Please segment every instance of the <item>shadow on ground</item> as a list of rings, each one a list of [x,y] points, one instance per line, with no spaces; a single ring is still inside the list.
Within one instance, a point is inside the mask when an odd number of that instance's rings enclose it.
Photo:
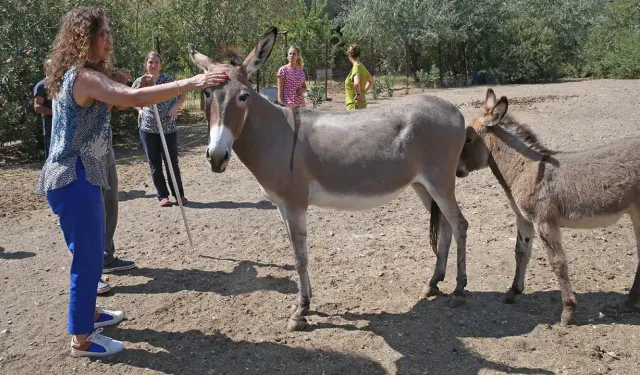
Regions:
[[[268,267],[292,270],[291,266],[284,266],[247,261],[240,261],[231,272],[217,271],[210,271],[195,269],[185,269],[139,268],[129,271],[129,275],[146,277],[152,279],[144,284],[125,286],[119,286],[112,288],[115,293],[143,294],[156,293],[174,293],[185,290],[204,292],[213,292],[225,296],[245,294],[257,291],[274,291],[285,294],[295,294],[298,290],[296,282],[287,277],[273,277],[269,275],[262,277],[258,277],[256,267]]]
[[[411,310],[401,313],[357,313],[327,314],[320,312],[311,313],[318,315],[322,321],[309,326],[307,330],[337,329],[369,331],[384,339],[391,348],[403,355],[396,363],[398,374],[477,374],[485,370],[517,374],[554,374],[547,369],[511,366],[507,363],[494,362],[467,348],[462,339],[467,338],[501,338],[519,336],[530,333],[541,324],[551,330],[567,330],[559,325],[561,307],[559,291],[547,291],[523,295],[515,305],[506,305],[501,302],[504,294],[495,292],[476,292],[469,295],[467,304],[457,309],[448,309],[448,297],[441,296],[435,300],[420,300]],[[624,294],[599,292],[577,294],[580,308],[577,318],[579,324],[640,324],[640,313],[618,314],[618,307],[627,298]],[[511,348],[516,357],[521,352],[536,351],[535,347],[523,345]],[[603,310],[606,318],[597,318]]]
[[[324,350],[309,350],[302,348],[295,348],[272,342],[235,341],[219,333],[208,334],[195,330],[180,332],[170,332],[149,330],[119,329],[114,331],[113,337],[118,339],[136,343],[146,343],[160,349],[156,352],[137,349],[127,349],[117,356],[106,359],[106,363],[123,363],[143,369],[149,369],[168,374],[316,374],[365,374],[369,375],[385,374],[384,369],[376,362],[368,358]]]
[[[229,201],[209,202],[207,203],[191,201],[189,203],[189,207],[193,208],[202,209],[208,208],[225,209],[240,209],[244,208],[261,209],[270,210],[278,208],[269,201],[263,200],[258,202],[237,202]]]
[[[0,248],[0,259],[11,260],[19,260],[36,256],[36,254],[32,252],[19,251],[15,252],[6,252],[5,248],[1,247]]]

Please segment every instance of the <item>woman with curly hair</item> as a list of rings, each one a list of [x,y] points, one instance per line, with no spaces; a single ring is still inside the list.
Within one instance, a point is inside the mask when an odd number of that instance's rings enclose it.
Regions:
[[[101,9],[93,7],[81,7],[66,13],[52,48],[50,69],[46,82],[47,90],[53,101],[52,139],[49,156],[42,169],[36,191],[40,195],[45,195],[53,212],[58,216],[65,241],[71,253],[68,331],[72,335],[71,356],[107,356],[123,350],[123,343],[100,334],[102,327],[119,323],[125,315],[120,311],[110,311],[96,307],[96,290],[103,268],[103,253],[105,246],[105,226],[101,188],[109,189],[106,171],[107,155],[110,144],[110,107],[126,108],[132,106],[141,107],[160,102],[189,90],[198,90],[217,85],[226,80],[226,74],[220,72],[203,74],[171,83],[147,87],[148,77],[141,89],[134,89],[111,79],[111,54],[113,47],[111,32],[106,16]]]

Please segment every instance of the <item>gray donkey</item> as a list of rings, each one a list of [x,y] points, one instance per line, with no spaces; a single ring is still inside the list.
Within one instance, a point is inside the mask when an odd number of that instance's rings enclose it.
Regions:
[[[244,60],[233,58],[227,63],[218,62],[198,52],[190,45],[192,60],[205,71],[226,71],[230,79],[226,83],[207,92],[207,117],[211,139],[204,154],[213,172],[224,173],[233,151],[252,173],[281,214],[294,251],[295,267],[299,276],[299,293],[298,308],[289,321],[289,330],[299,330],[305,327],[310,304],[311,288],[308,271],[307,240],[307,210],[310,205],[340,209],[370,209],[381,205],[396,197],[409,186],[413,187],[427,209],[432,211],[432,218],[439,218],[440,211],[446,220],[431,220],[431,245],[438,248],[438,265],[430,282],[429,294],[437,293],[437,283],[443,279],[448,249],[453,235],[457,243],[458,275],[453,304],[461,303],[466,282],[466,239],[467,223],[458,206],[454,193],[456,168],[465,137],[464,118],[454,105],[436,97],[418,96],[382,107],[350,112],[326,112],[303,108],[287,108],[275,105],[257,93],[248,80],[268,59],[276,39],[277,30],[274,26],[264,34],[253,51]]]
[[[505,303],[514,303],[516,295],[523,293],[526,268],[530,258],[535,227],[547,252],[548,260],[559,281],[563,305],[561,325],[573,324],[577,303],[569,278],[568,266],[563,248],[560,227],[589,229],[608,226],[616,223],[624,213],[630,216],[635,232],[637,250],[640,257],[640,137],[633,137],[613,142],[601,147],[579,152],[558,152],[547,149],[537,139],[528,126],[521,124],[507,114],[508,100],[503,96],[497,102],[494,92],[488,89],[482,113],[467,127],[466,142],[458,165],[457,177],[465,177],[471,172],[488,166],[503,188],[517,217],[516,270],[512,286],[505,295]],[[640,264],[629,295],[622,308],[626,311],[632,310],[640,299]]]

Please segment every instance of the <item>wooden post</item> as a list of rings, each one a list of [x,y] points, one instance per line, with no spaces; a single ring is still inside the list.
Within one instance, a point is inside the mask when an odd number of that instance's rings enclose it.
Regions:
[[[466,50],[466,43],[464,43],[462,47],[463,56],[465,75],[465,79],[464,86],[468,85],[469,80],[468,79],[468,66]]]
[[[328,48],[329,42],[330,41],[326,40],[325,45],[325,70],[324,74],[325,78],[325,100],[327,100],[328,94]]]
[[[441,83],[443,79],[442,62],[441,43],[439,40],[438,45],[438,49],[439,67],[439,72],[440,78],[439,76],[440,83]]]
[[[373,44],[373,39],[374,38],[370,37],[371,50],[372,62],[371,60],[372,75],[374,76],[376,75],[376,71],[375,58]]]
[[[409,58],[409,54],[408,41],[405,41],[405,53],[406,73],[406,94],[410,93],[409,92],[409,73],[410,67]]]

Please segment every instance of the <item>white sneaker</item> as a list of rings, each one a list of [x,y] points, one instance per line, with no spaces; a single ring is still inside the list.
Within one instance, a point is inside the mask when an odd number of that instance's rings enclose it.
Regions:
[[[94,315],[94,329],[107,326],[114,325],[122,321],[125,316],[124,312],[120,311],[113,311],[107,310],[96,305],[95,314],[99,314],[96,318]]]
[[[105,357],[119,352],[123,350],[124,346],[122,342],[110,338],[106,336],[101,335],[103,328],[99,328],[92,333],[92,334],[88,336],[87,340],[84,344],[80,345],[75,344],[72,338],[71,356],[76,357],[89,356],[100,357]]]

